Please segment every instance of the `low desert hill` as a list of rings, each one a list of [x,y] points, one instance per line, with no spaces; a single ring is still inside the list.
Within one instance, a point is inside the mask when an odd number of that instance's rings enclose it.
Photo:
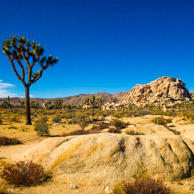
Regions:
[[[105,100],[105,102],[109,102],[109,103],[113,102],[117,103],[122,97],[124,93],[125,92],[114,93],[116,94],[111,94],[103,92],[98,92],[100,93],[90,94],[82,94],[71,96],[60,98],[63,99],[63,104],[72,104],[76,105],[83,104],[84,101],[91,96],[94,95],[98,98],[104,98]],[[42,104],[48,101],[54,102],[55,98],[31,98],[31,101],[34,101],[40,103],[38,104]],[[24,102],[24,98],[14,97],[11,98],[11,103],[14,104],[21,104],[19,103]],[[7,99],[5,98],[0,98],[0,103]]]
[[[94,95],[98,98],[104,98],[106,104],[115,103],[119,105],[123,105],[134,104],[138,106],[144,106],[147,104],[151,104],[155,105],[160,104],[165,104],[171,105],[175,103],[181,103],[185,101],[189,102],[194,100],[194,93],[188,91],[184,82],[179,79],[165,76],[156,80],[144,85],[138,84],[134,87],[128,92],[122,92],[111,94],[103,92],[99,92],[94,94],[81,94],[67,97],[63,97],[63,104],[71,104],[78,105],[83,104],[84,101],[92,95]],[[48,101],[54,102],[55,98],[31,98],[31,100],[40,103],[38,104],[43,104]],[[24,101],[24,98],[13,97],[10,102],[13,104],[19,104]],[[0,103],[2,103],[5,98],[0,98]]]

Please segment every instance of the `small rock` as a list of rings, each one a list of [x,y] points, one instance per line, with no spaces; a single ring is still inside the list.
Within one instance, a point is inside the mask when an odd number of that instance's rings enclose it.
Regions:
[[[77,189],[79,187],[74,184],[70,184],[70,189]]]
[[[185,182],[185,186],[187,186],[190,190],[194,190],[194,183],[190,182],[186,181],[188,182]]]
[[[113,192],[113,190],[106,186],[104,190],[105,190],[106,193],[112,194]]]

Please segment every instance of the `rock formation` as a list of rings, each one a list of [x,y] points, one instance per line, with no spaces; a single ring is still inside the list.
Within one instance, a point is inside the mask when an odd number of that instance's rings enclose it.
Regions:
[[[68,183],[82,184],[111,185],[122,181],[131,180],[142,177],[163,178],[167,180],[184,179],[182,178],[190,177],[194,166],[193,149],[189,144],[192,146],[194,143],[187,139],[187,141],[178,136],[166,136],[144,135],[135,136],[120,134],[113,134],[105,133],[103,134],[98,134],[78,136],[51,138],[45,140],[23,153],[16,155],[15,159],[20,160],[24,159],[31,160],[42,164],[46,169],[51,170],[56,180]]]
[[[191,99],[194,101],[194,93],[192,92],[190,92]]]
[[[126,92],[120,101],[119,104],[125,105],[130,104],[134,104],[138,106],[144,106],[147,104],[151,104],[155,105],[160,104],[166,104],[170,105],[176,103],[180,103],[183,101],[188,101],[192,100],[191,96],[184,83],[179,79],[169,77],[165,76],[158,79],[147,84],[143,85],[138,84],[134,87],[128,92]]]

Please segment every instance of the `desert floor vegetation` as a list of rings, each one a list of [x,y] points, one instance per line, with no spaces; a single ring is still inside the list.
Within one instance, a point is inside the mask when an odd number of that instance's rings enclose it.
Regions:
[[[17,171],[18,165],[22,163],[15,164],[11,159],[12,152],[21,152],[29,147],[30,145],[35,144],[47,138],[58,137],[104,133],[113,133],[133,135],[149,135],[152,133],[145,127],[145,132],[143,127],[149,125],[160,126],[167,131],[165,132],[177,135],[187,135],[187,130],[182,126],[192,126],[194,122],[194,104],[189,104],[191,105],[171,106],[167,112],[162,111],[160,107],[137,107],[133,106],[122,108],[122,110],[106,110],[94,109],[94,115],[91,115],[91,110],[89,109],[74,108],[70,109],[67,108],[63,109],[49,109],[47,110],[40,108],[33,112],[32,113],[32,125],[25,125],[25,112],[24,108],[13,108],[13,113],[8,109],[2,108],[0,112],[0,161],[8,161],[11,165],[7,168],[4,168],[8,176],[10,170]],[[57,189],[64,190],[69,193],[74,193],[74,191],[70,190],[68,184],[55,183],[51,179],[47,179],[48,175],[43,173],[43,178],[40,179],[39,186],[33,187],[29,182],[28,188],[16,186],[22,185],[13,178],[19,175],[12,176],[12,181],[5,174],[1,176],[0,185],[0,191],[1,193],[9,191],[23,193],[35,191],[36,192],[42,192],[49,191],[54,183],[59,186],[55,191],[61,193]],[[139,187],[146,184],[145,182],[142,183],[136,182],[134,187],[131,182],[127,184],[122,188],[117,186],[113,189],[115,194],[121,191],[126,194],[128,190]],[[100,186],[95,187],[82,185],[79,189],[79,192],[84,193],[103,193],[104,189]],[[180,191],[182,190],[191,192],[184,188],[184,181],[180,182],[167,182],[168,186],[172,187],[171,191],[176,190]],[[26,161],[23,161],[29,168],[30,164]],[[16,181],[15,187],[11,186],[14,181]],[[164,188],[165,192],[163,193],[168,193],[169,190]],[[47,182],[43,183],[43,180],[48,180]],[[2,173],[3,168],[0,167]],[[40,172],[44,172],[42,168]],[[193,176],[189,179],[193,180]],[[155,185],[159,185],[157,181]]]

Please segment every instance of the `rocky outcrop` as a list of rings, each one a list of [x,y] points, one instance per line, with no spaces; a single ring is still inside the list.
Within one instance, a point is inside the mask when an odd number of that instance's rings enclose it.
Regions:
[[[194,93],[192,92],[190,92],[191,99],[194,101]]]
[[[169,104],[180,103],[183,101],[189,101],[191,100],[191,96],[184,83],[179,79],[174,78],[165,76],[158,79],[147,84],[143,85],[139,84],[132,88],[129,92],[125,93],[123,97],[120,101],[119,104],[127,105],[128,104],[134,104],[138,106],[144,106],[147,104],[151,104],[155,105],[160,104]]]
[[[100,134],[54,138],[47,139],[23,153],[15,156],[15,159],[20,160],[32,160],[41,164],[53,173],[56,180],[67,183],[84,184],[107,185],[112,185],[119,182],[133,180],[142,177],[163,178],[167,180],[184,179],[182,178],[190,177],[194,164],[193,152],[188,143],[179,137],[174,135],[170,136],[165,136],[143,135],[135,136],[120,134],[106,134]],[[190,140],[186,140],[191,143]]]

